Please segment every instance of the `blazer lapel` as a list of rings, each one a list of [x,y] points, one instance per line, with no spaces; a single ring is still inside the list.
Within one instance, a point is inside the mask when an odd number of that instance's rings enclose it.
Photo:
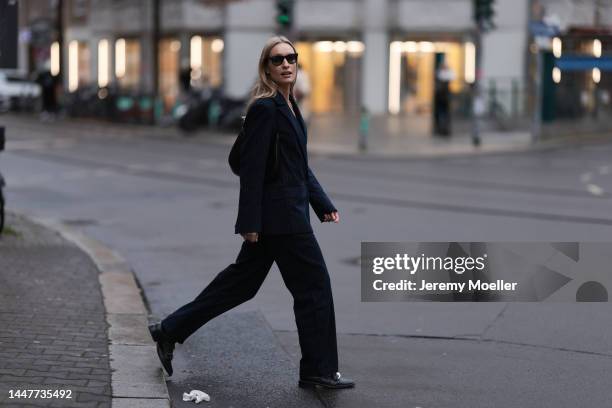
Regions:
[[[297,118],[302,129],[302,132],[306,140],[305,143],[307,142],[307,129],[300,110],[298,105],[293,96],[291,96],[291,100],[293,103],[294,111],[296,112]]]
[[[306,147],[306,141],[305,126],[298,109],[296,111],[297,118],[291,111],[284,98],[280,92],[277,92],[275,99],[277,106],[278,110],[288,119],[292,126],[297,136],[300,148],[302,152],[305,161],[307,160]]]

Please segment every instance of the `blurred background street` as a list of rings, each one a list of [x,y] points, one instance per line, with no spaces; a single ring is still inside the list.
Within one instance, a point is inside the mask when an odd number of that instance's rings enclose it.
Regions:
[[[284,0],[0,1],[0,127],[5,128],[7,143],[0,159],[7,208],[31,216],[58,220],[120,252],[134,269],[155,321],[195,297],[219,271],[235,260],[242,239],[233,233],[240,184],[227,165],[227,155],[239,128],[262,44],[274,33],[286,34],[298,47],[301,81],[293,90],[308,121],[309,164],[339,210],[340,225],[312,223],[331,275],[336,310],[341,372],[357,381],[357,389],[333,393],[297,389],[298,343],[290,297],[275,266],[255,299],[208,324],[175,351],[175,373],[167,383],[173,406],[184,406],[181,393],[198,388],[210,393],[214,407],[545,407],[608,406],[612,329],[608,303],[362,303],[360,285],[360,243],[366,241],[496,241],[543,242],[612,241],[612,75],[612,0]],[[572,292],[579,283],[570,281],[565,289]]]
[[[234,133],[240,126],[245,101],[254,82],[259,49],[269,36],[279,32],[294,41],[299,55],[299,74],[294,93],[314,134],[333,142],[333,132],[319,133],[316,129],[329,129],[329,123],[352,129],[354,146],[377,149],[367,136],[383,132],[402,139],[471,137],[476,145],[482,132],[530,134],[533,141],[585,133],[603,133],[610,129],[611,98],[610,61],[612,9],[609,0],[438,0],[434,2],[413,0],[308,1],[286,0],[157,0],[136,2],[72,0],[27,1],[3,0],[0,4],[3,22],[0,38],[0,110],[35,111],[46,121],[57,117],[88,118],[119,123],[154,124],[175,127],[186,135],[206,128]]]
[[[510,304],[360,303],[359,257],[361,241],[608,241],[612,235],[610,208],[612,144],[602,142],[530,152],[428,159],[399,159],[313,156],[310,164],[341,212],[340,225],[314,224],[330,270],[336,305],[342,371],[357,378],[358,389],[337,395],[326,406],[354,406],[365,400],[368,406],[492,406],[505,406],[511,400],[526,406],[569,406],[587,398],[595,406],[604,406],[609,390],[603,372],[610,366],[610,330],[608,304],[514,303]],[[9,206],[38,216],[57,218],[120,251],[134,268],[154,314],[160,318],[192,298],[236,256],[240,241],[231,228],[235,220],[238,181],[226,168],[227,145],[190,139],[166,140],[154,136],[114,135],[111,128],[100,130],[32,122],[22,126],[14,122],[0,168],[7,177]],[[190,387],[208,389],[221,407],[245,401],[245,394],[226,384],[228,377],[257,392],[246,406],[282,405],[295,400],[294,366],[277,356],[299,357],[290,296],[274,267],[256,298],[230,316],[219,318],[178,348],[174,375],[167,384],[176,399]],[[287,385],[258,380],[272,371]]]

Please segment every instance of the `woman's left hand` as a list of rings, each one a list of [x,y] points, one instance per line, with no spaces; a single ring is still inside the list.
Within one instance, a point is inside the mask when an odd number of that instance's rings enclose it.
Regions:
[[[336,211],[333,212],[328,214],[324,214],[324,218],[323,222],[331,222],[338,223],[340,222],[340,218],[338,212]]]

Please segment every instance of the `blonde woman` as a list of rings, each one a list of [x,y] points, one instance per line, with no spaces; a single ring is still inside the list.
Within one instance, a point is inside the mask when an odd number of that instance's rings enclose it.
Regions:
[[[240,152],[240,192],[238,214],[234,231],[245,239],[236,261],[218,274],[214,280],[191,302],[180,308],[157,324],[150,326],[151,335],[157,344],[158,354],[168,374],[172,374],[171,362],[175,343],[181,343],[208,321],[255,296],[275,261],[294,300],[294,311],[302,355],[298,383],[302,387],[318,386],[334,389],[354,387],[354,382],[338,374],[338,363],[334,309],[329,276],[320,248],[313,234],[309,217],[309,202],[321,222],[340,222],[338,212],[309,168],[306,147],[306,128],[292,91],[297,77],[297,51],[286,37],[274,37],[268,40],[262,51],[258,67],[258,78],[248,105],[245,123],[245,137]],[[276,165],[271,169],[272,159]]]

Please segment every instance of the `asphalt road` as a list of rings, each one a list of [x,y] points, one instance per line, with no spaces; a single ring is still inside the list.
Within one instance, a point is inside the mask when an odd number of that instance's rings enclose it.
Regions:
[[[612,241],[612,142],[521,153],[430,159],[395,159],[312,156],[311,167],[341,213],[340,225],[314,223],[314,228],[326,258],[334,289],[342,373],[358,380],[358,388],[346,392],[309,394],[296,391],[298,350],[290,296],[274,267],[257,297],[216,322],[212,332],[229,341],[207,341],[207,326],[177,350],[176,375],[168,384],[173,397],[192,387],[211,391],[212,406],[515,407],[608,406],[609,386],[606,375],[612,367],[612,331],[607,304],[537,303],[361,303],[358,259],[361,241]],[[195,297],[217,272],[235,259],[241,240],[233,234],[239,183],[225,164],[229,146],[198,140],[132,136],[130,130],[96,125],[42,124],[32,120],[9,120],[7,151],[0,154],[0,169],[7,180],[9,207],[32,215],[62,219],[116,249],[133,265],[154,314],[160,318]],[[230,327],[253,324],[249,316],[261,316],[258,348],[247,330],[233,331]],[[268,377],[279,392],[255,392]],[[238,361],[258,361],[263,363],[242,365]]]

